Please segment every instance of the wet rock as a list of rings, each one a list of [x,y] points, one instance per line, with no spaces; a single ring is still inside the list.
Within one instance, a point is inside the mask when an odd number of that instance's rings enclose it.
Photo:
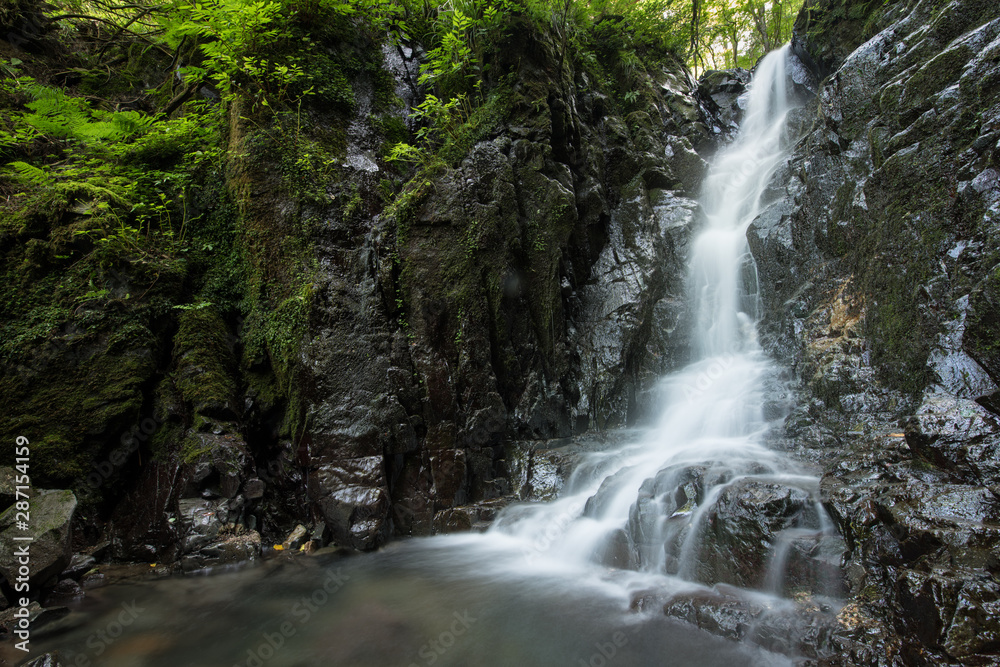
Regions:
[[[472,530],[481,531],[486,530],[501,510],[515,500],[512,496],[478,502],[468,505],[445,509],[435,513],[433,521],[433,530],[434,534],[459,532]]]
[[[310,533],[310,541],[312,541],[317,549],[325,546],[327,541],[326,537],[327,535],[326,524],[320,520],[314,527]]]
[[[231,433],[193,432],[187,436],[187,446],[196,452],[202,452],[189,464],[192,468],[184,494],[190,496],[206,493],[231,499],[236,497],[245,479],[249,477],[251,458],[246,444],[240,436]]]
[[[956,474],[972,483],[988,485],[1000,483],[1000,428],[996,416],[974,401],[946,393],[928,393],[914,415],[906,421],[906,443],[916,455]]]
[[[473,512],[465,508],[451,508],[435,513],[433,523],[433,529],[434,533],[438,534],[470,531],[475,523],[475,516]]]
[[[16,471],[11,466],[0,466],[0,511],[4,510],[14,503],[16,498],[16,486],[15,482],[16,476]]]
[[[751,71],[740,68],[725,70],[709,70],[700,77],[698,83],[698,93],[701,100],[709,102],[709,110],[716,122],[712,127],[713,131],[726,137],[733,135],[738,128],[745,106],[745,93],[751,78]]]
[[[944,323],[945,331],[939,334],[936,344],[932,349],[928,361],[928,367],[933,370],[941,387],[948,393],[959,398],[977,400],[991,395],[998,391],[998,386],[983,367],[963,350],[963,344],[968,340],[970,345],[976,331],[967,334],[967,316],[969,312],[969,296],[965,295],[953,304],[953,310],[959,313],[958,317]],[[981,350],[977,347],[977,353],[982,356]]]
[[[50,624],[57,623],[69,615],[70,610],[65,607],[43,607],[36,602],[32,602],[27,606],[28,614],[28,628],[31,633],[37,635],[39,630]],[[0,613],[0,637],[8,637],[12,636],[14,629],[21,627],[21,618],[15,615],[20,613],[22,607],[13,607]]]
[[[230,529],[222,532],[219,537],[223,538],[199,549],[195,552],[185,555],[181,560],[181,566],[184,571],[189,571],[211,567],[240,564],[253,561],[260,557],[262,547],[260,534],[252,530],[238,530]]]
[[[70,663],[63,661],[58,652],[50,652],[32,659],[29,662],[23,663],[22,667],[69,667]]]
[[[1000,352],[996,349],[994,334],[1000,326],[1000,267],[993,267],[968,296],[968,323],[961,341],[963,349],[984,368],[995,382],[1000,382]]]
[[[256,500],[263,497],[265,489],[265,483],[258,478],[251,478],[244,483],[243,492],[244,497],[248,500]]]
[[[372,549],[384,543],[391,529],[387,514],[390,504],[381,455],[347,460],[337,465],[321,465],[310,477],[310,494],[320,499],[320,508],[333,543],[360,549]]]
[[[749,588],[759,588],[764,584],[770,558],[783,530],[797,528],[819,528],[815,502],[806,490],[776,483],[744,478],[729,485],[720,494],[706,516],[696,562],[697,580],[709,584],[722,582]]]
[[[308,531],[305,526],[298,524],[295,528],[286,538],[283,542],[282,545],[285,550],[297,550],[306,540],[308,533]]]
[[[83,554],[73,554],[68,566],[60,575],[60,579],[68,579],[78,580],[95,566],[96,560],[94,556]]]
[[[620,569],[628,569],[634,567],[636,560],[632,552],[632,546],[627,532],[622,529],[616,529],[604,540],[595,556],[596,561],[608,567]]]
[[[997,654],[1000,649],[1000,628],[995,620],[1000,616],[1000,589],[994,581],[970,581],[962,587],[955,602],[954,612],[944,639],[943,645],[948,654],[960,659],[986,654]]]
[[[46,605],[61,604],[85,597],[84,591],[77,582],[71,579],[62,579],[49,591],[46,600]]]
[[[465,449],[436,451],[428,456],[428,463],[430,471],[436,508],[446,508],[451,506],[463,504],[466,499],[466,480],[467,474]]]
[[[227,501],[215,501],[198,498],[186,498],[180,500],[178,504],[178,523],[183,535],[181,546],[182,553],[192,553],[213,542],[222,530],[229,522],[229,510]]]
[[[98,571],[94,571],[86,574],[81,578],[80,583],[81,587],[85,590],[102,587],[107,583],[107,577],[102,573]]]
[[[821,612],[815,605],[805,603],[795,604],[785,601],[751,597],[736,589],[720,587],[715,590],[679,594],[669,597],[662,608],[665,615],[690,623],[712,634],[736,641],[747,641],[781,654],[827,660],[839,655],[849,642],[838,636],[842,628],[833,614]]]
[[[901,2],[881,9],[850,7],[842,0],[820,0],[798,18],[792,50],[809,71],[825,79],[795,125],[802,134],[768,194],[775,199],[747,232],[761,278],[763,344],[794,373],[803,397],[773,442],[824,467],[821,497],[845,540],[844,569],[851,607],[865,620],[851,629],[850,659],[861,664],[993,664],[997,626],[991,619],[992,592],[970,589],[958,615],[964,583],[991,581],[1000,539],[996,525],[997,449],[995,346],[998,324],[994,282],[997,191],[993,174],[998,88],[983,82],[996,78],[996,14],[977,1]],[[788,553],[790,570],[797,551],[810,548],[793,542]]]
[[[25,529],[18,527],[17,506],[12,506],[0,516],[0,542],[4,547],[0,557],[0,573],[9,582],[15,582],[20,567],[15,554],[18,542],[13,538],[27,536],[32,538],[30,545],[29,580],[36,585],[44,585],[68,566],[71,558],[71,523],[77,504],[76,496],[69,490],[48,490],[34,489],[30,501],[30,518]]]
[[[204,308],[181,311],[178,320],[178,331],[174,339],[174,366],[173,385],[196,414],[224,420],[235,420],[241,413],[236,396],[235,368],[236,364],[230,343],[229,332],[224,321],[214,308]]]
[[[698,192],[708,168],[706,161],[696,152],[691,143],[686,137],[671,136],[667,138],[665,152],[670,161],[670,167],[679,185],[678,189],[688,193],[694,193]],[[676,224],[676,220],[667,220],[663,225],[668,228],[671,224]],[[654,208],[654,210],[662,210],[662,203],[660,208]]]
[[[183,433],[185,462],[154,461],[151,465],[144,466],[134,487],[119,504],[112,516],[112,554],[120,559],[169,563],[186,554],[192,554],[211,542],[225,524],[243,524],[249,519],[246,498],[240,493],[245,481],[255,477],[254,463],[246,443],[234,430],[234,424],[199,417],[198,423]]]
[[[123,560],[151,562],[171,562],[176,556],[181,536],[177,513],[177,504],[183,483],[183,469],[180,465],[155,461],[143,468],[132,490],[127,493],[113,514],[108,532],[112,537],[110,552],[113,557]]]
[[[711,465],[698,466],[673,466],[659,471],[656,476],[645,480],[640,488],[635,504],[631,507],[627,528],[629,535],[638,550],[639,565],[656,563],[665,557],[665,567],[668,572],[677,573],[679,566],[678,558],[694,512],[703,500],[706,489],[727,481],[731,473],[727,470],[713,470]],[[606,490],[604,484],[592,500],[600,504],[600,497]]]

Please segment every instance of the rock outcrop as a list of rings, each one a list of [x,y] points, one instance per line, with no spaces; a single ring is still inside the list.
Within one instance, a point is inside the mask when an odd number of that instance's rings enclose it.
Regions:
[[[395,204],[368,226],[367,219],[323,236],[311,340],[304,350],[312,401],[304,442],[308,442],[308,496],[339,543],[370,550],[394,535],[424,534],[476,522],[484,509],[462,507],[516,496],[510,439],[545,440],[627,423],[642,414],[653,380],[682,358],[683,272],[704,162],[693,146],[709,146],[714,140],[691,81],[678,61],[642,74],[635,103],[612,98],[596,74],[582,63],[560,57],[557,42],[524,24],[499,51],[511,60],[493,65],[515,75],[490,96],[465,150],[417,174]],[[359,183],[376,183],[366,162],[354,170]],[[366,138],[358,137],[348,151],[364,155]]]
[[[849,546],[844,565],[858,635],[867,647],[853,654],[856,664],[992,664],[999,650],[997,552],[1000,545],[996,444],[999,437],[995,398],[999,378],[993,352],[997,335],[994,293],[997,227],[1000,90],[996,85],[1000,25],[995,8],[986,2],[893,2],[877,8],[834,0],[816,3],[800,16],[795,49],[824,81],[802,122],[802,136],[773,190],[773,201],[747,233],[762,278],[764,344],[793,371],[801,390],[801,401],[773,442],[824,469],[821,496]]]

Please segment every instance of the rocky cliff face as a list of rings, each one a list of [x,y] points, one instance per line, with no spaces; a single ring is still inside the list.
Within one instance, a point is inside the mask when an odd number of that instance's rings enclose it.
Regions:
[[[94,214],[74,192],[26,205],[1,239],[11,295],[31,280],[40,280],[11,321],[0,392],[12,410],[3,437],[31,435],[40,484],[74,488],[80,497],[75,545],[113,558],[178,563],[187,569],[252,557],[302,522],[316,543],[371,550],[393,537],[471,528],[511,499],[545,493],[555,465],[532,444],[633,422],[646,410],[654,380],[685,358],[683,274],[705,154],[735,125],[732,115],[713,116],[744,78],[713,98],[698,94],[682,63],[671,55],[648,53],[647,66],[624,65],[611,47],[588,59],[567,52],[557,36],[540,33],[525,19],[499,49],[483,98],[459,139],[416,173],[386,163],[386,146],[405,137],[404,119],[425,93],[416,80],[422,53],[419,43],[396,48],[348,25],[327,27],[314,67],[337,74],[292,116],[265,117],[260,110],[234,104],[223,139],[227,149],[216,171],[198,175],[191,190],[191,216],[201,214],[197,255],[157,262],[126,257],[110,268],[82,263],[96,298],[61,298],[72,306],[51,308],[52,290],[66,271],[67,239]]]
[[[225,167],[192,205],[212,212],[212,242],[233,250],[215,270],[184,263],[139,263],[102,281],[108,297],[25,321],[10,345],[48,335],[44,347],[25,345],[0,378],[0,392],[12,415],[3,436],[42,429],[34,459],[51,481],[83,491],[59,524],[59,571],[73,546],[63,525],[76,515],[77,540],[117,558],[180,563],[187,568],[256,557],[263,539],[279,539],[301,521],[314,541],[371,550],[393,537],[473,528],[511,498],[543,496],[561,464],[560,453],[536,451],[538,443],[641,420],[656,378],[685,360],[684,270],[705,157],[737,124],[747,72],[709,73],[695,89],[681,63],[665,60],[632,76],[627,96],[609,79],[617,64],[567,57],[558,38],[516,25],[493,69],[511,76],[486,82],[487,96],[457,144],[416,173],[400,173],[384,161],[382,143],[401,138],[402,118],[419,99],[420,45],[384,50],[366,35],[330,40],[354,66],[347,89],[327,92],[353,103],[306,105],[290,155],[287,126],[261,131],[233,109]],[[1000,257],[994,241],[1000,204],[1000,19],[990,3],[976,0],[899,0],[882,4],[821,0],[804,11],[797,26],[795,83],[809,102],[795,117],[796,147],[769,193],[769,206],[747,233],[761,279],[763,344],[787,369],[800,401],[771,440],[823,472],[822,497],[848,545],[843,569],[848,602],[831,646],[850,664],[991,664],[1000,648],[1000,500],[1000,347]],[[60,289],[72,231],[93,213],[69,196],[28,206],[0,241],[10,285]],[[732,602],[722,593],[667,613],[718,622],[717,610]],[[741,639],[758,612],[733,607],[727,632]],[[229,290],[241,308],[209,303]],[[810,629],[784,629],[799,643]]]
[[[763,325],[767,348],[793,370],[803,398],[774,443],[816,463],[823,472],[823,498],[848,543],[845,571],[849,592],[851,659],[861,664],[992,664],[999,646],[997,555],[1000,544],[997,453],[998,448],[996,339],[997,213],[1000,202],[1000,90],[997,86],[1000,21],[989,2],[894,2],[875,8],[849,2],[821,2],[801,14],[794,49],[824,80],[804,119],[803,135],[774,189],[774,201],[747,234],[760,271],[766,314]]]
[[[519,480],[533,467],[532,454],[509,442],[551,439],[629,422],[641,413],[652,382],[682,356],[683,271],[704,161],[693,147],[710,148],[716,133],[708,128],[690,79],[679,62],[641,74],[632,103],[615,97],[595,71],[560,54],[558,42],[523,25],[499,51],[510,61],[495,64],[514,73],[478,112],[480,119],[462,152],[416,175],[395,205],[373,219],[323,236],[312,341],[305,347],[305,365],[314,389],[308,433],[309,496],[337,542],[368,550],[393,536],[463,529],[492,516],[497,504],[528,491]],[[415,65],[396,62],[397,71],[412,71]]]

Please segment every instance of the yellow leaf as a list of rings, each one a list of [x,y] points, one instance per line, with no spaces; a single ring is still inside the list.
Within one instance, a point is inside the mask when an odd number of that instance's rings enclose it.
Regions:
[[[284,546],[280,544],[276,544],[273,548],[277,551],[281,551],[284,550]]]

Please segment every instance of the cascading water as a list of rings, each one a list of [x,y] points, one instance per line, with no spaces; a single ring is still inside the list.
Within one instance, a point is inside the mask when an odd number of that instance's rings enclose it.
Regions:
[[[773,370],[756,341],[757,289],[755,269],[746,241],[746,229],[760,211],[762,195],[786,151],[785,119],[794,104],[786,88],[787,47],[766,56],[759,64],[750,90],[744,119],[736,140],[717,156],[706,179],[701,200],[706,226],[694,242],[688,279],[693,310],[696,361],[664,380],[663,411],[658,423],[643,440],[614,452],[597,454],[575,472],[560,500],[544,505],[511,507],[497,519],[491,533],[521,540],[529,554],[551,557],[556,563],[600,563],[657,573],[666,573],[712,585],[719,581],[782,592],[783,572],[793,541],[820,537],[831,530],[818,500],[818,479],[801,474],[794,465],[760,444],[768,425],[763,414],[763,380]],[[706,529],[725,530],[725,516],[719,505],[750,504],[762,499],[761,509],[778,515],[764,518],[773,541],[752,553],[713,554],[704,546]],[[728,557],[740,564],[721,563]],[[747,561],[759,562],[755,569]]]
[[[308,667],[379,665],[458,667],[653,665],[712,667],[789,665],[791,660],[770,650],[796,654],[799,628],[783,621],[762,633],[762,644],[729,642],[660,613],[676,594],[702,600],[723,595],[726,614],[732,619],[732,589],[709,591],[703,586],[726,582],[742,588],[737,602],[763,600],[727,637],[755,639],[751,625],[765,623],[767,614],[795,613],[797,603],[775,597],[789,593],[788,574],[794,570],[797,587],[823,569],[816,560],[834,533],[818,501],[818,482],[763,445],[765,381],[775,373],[756,341],[757,285],[744,234],[760,208],[762,194],[784,155],[784,120],[792,105],[785,87],[785,49],[767,56],[758,66],[739,136],[715,159],[702,195],[705,226],[693,245],[689,277],[696,361],[663,380],[663,414],[646,436],[616,450],[590,453],[567,480],[562,497],[551,503],[508,506],[486,534],[463,534],[394,543],[376,554],[334,560],[322,570],[319,558],[195,580],[169,580],[155,588],[113,587],[87,595],[87,603],[103,608],[105,616],[71,623],[72,632],[52,643],[74,664],[91,664],[87,648],[120,617],[122,604],[137,600],[144,611],[129,629],[131,639],[113,645],[98,664],[155,667],[237,665]],[[800,636],[816,637],[815,615]],[[639,604],[649,590],[659,604]]]

